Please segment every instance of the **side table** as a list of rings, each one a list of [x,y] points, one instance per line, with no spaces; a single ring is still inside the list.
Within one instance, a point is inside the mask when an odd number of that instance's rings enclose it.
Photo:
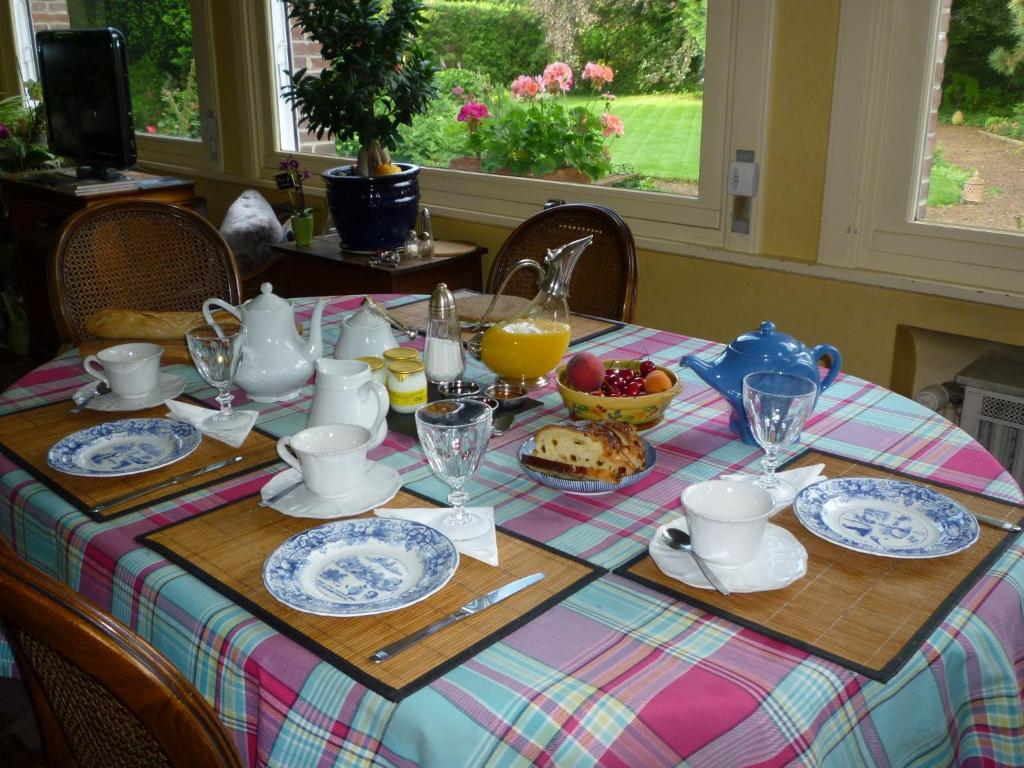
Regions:
[[[345,252],[340,249],[337,234],[315,237],[310,246],[300,247],[291,242],[272,244],[271,251],[285,255],[288,277],[284,295],[291,297],[363,293],[430,293],[438,282],[444,282],[453,290],[463,288],[482,291],[481,258],[488,250],[470,243],[439,241],[437,250],[441,254],[428,259],[403,259],[397,266],[370,264],[368,255]]]

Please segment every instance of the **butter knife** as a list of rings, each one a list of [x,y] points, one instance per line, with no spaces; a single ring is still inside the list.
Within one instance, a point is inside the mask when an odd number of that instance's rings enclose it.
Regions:
[[[973,512],[974,516],[981,522],[992,526],[1002,530],[1013,532],[1021,532],[1021,526],[1016,524],[1011,521],[1005,521],[995,517],[989,516],[981,513]]]
[[[372,654],[368,659],[376,663],[381,663],[429,636],[450,625],[472,615],[480,612],[517,593],[523,589],[545,578],[543,571],[521,578],[494,590],[462,606],[458,610],[425,628],[383,647]]]
[[[94,514],[112,507],[118,506],[124,503],[147,495],[155,491],[172,486],[201,475],[230,465],[242,460],[243,456],[239,455],[231,458],[215,462],[200,468],[180,474],[150,486],[123,495],[116,498],[91,507],[89,512]]]
[[[302,485],[304,481],[301,479],[287,486],[268,498],[261,501],[257,506],[265,507],[269,507],[273,504],[291,493]]]

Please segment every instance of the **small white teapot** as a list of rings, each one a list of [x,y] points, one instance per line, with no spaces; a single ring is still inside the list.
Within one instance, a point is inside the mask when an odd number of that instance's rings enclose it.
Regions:
[[[370,309],[368,302],[364,301],[362,308],[342,319],[340,336],[334,351],[334,359],[353,359],[365,356],[381,357],[384,351],[398,346],[389,322]]]
[[[329,424],[348,424],[366,427],[372,435],[369,449],[377,447],[386,437],[388,429],[386,418],[389,406],[389,397],[386,387],[373,379],[369,365],[363,361],[353,360],[336,360],[327,356],[316,360],[316,385],[313,402],[307,417],[307,428]]]
[[[293,308],[288,301],[273,294],[271,283],[262,283],[261,294],[236,308],[217,298],[208,299],[203,305],[202,312],[207,323],[216,325],[212,317],[212,308],[222,308],[237,318],[246,326],[246,340],[235,383],[255,402],[270,402],[293,399],[312,376],[314,361],[322,355],[321,317],[328,298],[318,302],[312,314],[308,339],[302,339],[296,328]]]

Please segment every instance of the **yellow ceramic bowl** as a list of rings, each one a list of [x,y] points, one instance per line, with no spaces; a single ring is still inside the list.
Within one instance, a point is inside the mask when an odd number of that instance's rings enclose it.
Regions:
[[[631,397],[627,396],[617,397],[597,396],[570,388],[566,380],[565,365],[560,365],[556,372],[556,382],[561,396],[569,411],[571,418],[598,421],[620,421],[632,424],[638,429],[643,429],[654,425],[660,421],[673,398],[681,392],[682,387],[678,377],[673,371],[661,366],[657,368],[667,374],[671,382],[670,388],[661,392]],[[605,370],[611,368],[638,368],[639,364],[634,361],[604,360]]]

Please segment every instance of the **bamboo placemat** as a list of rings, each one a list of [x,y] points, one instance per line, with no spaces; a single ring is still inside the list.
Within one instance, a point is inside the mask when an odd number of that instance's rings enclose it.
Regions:
[[[597,337],[613,330],[623,327],[623,323],[573,313],[570,318],[571,338],[570,344],[574,344]],[[469,322],[478,320],[484,313],[492,297],[488,294],[478,294],[471,291],[462,290],[455,292],[456,306],[460,319]],[[389,309],[392,315],[415,328],[426,329],[428,316],[428,300],[420,300]],[[492,319],[499,320],[513,317],[529,304],[528,299],[512,296],[501,296],[496,307]],[[474,334],[469,331],[463,331],[463,337],[467,339]]]
[[[49,467],[45,458],[51,446],[71,433],[99,424],[127,418],[165,418],[168,410],[163,404],[149,409],[116,413],[85,410],[77,414],[70,414],[71,400],[63,401],[0,416],[0,449],[20,465],[94,520],[101,521],[113,519],[133,511],[277,461],[276,440],[255,428],[238,449],[204,436],[197,450],[177,462],[153,471],[121,477],[87,477],[64,474]],[[93,512],[91,508],[178,475],[236,455],[244,456],[240,461],[99,512]]]
[[[893,676],[1016,536],[981,523],[979,540],[965,551],[945,557],[925,559],[899,559],[868,555],[836,546],[807,531],[790,508],[773,517],[772,522],[792,532],[808,552],[808,575],[782,590],[721,596],[717,592],[691,587],[664,574],[647,552],[616,570],[619,574],[655,589],[837,663],[882,683]],[[797,458],[789,468],[824,463],[826,477],[860,476],[908,480],[937,490],[974,512],[1017,522],[1024,512],[1021,507],[820,452],[810,451]]]
[[[287,517],[267,507],[258,507],[259,496],[244,499],[142,536],[139,540],[369,688],[396,702],[427,684],[598,577],[601,569],[498,529],[497,536],[500,565],[495,568],[462,554],[456,573],[445,587],[421,602],[393,612],[361,617],[323,617],[297,611],[277,601],[265,590],[262,575],[266,558],[290,536],[325,522]],[[379,665],[368,660],[374,651],[446,616],[473,599],[518,578],[539,571],[547,577],[481,613],[459,621]],[[437,506],[402,490],[389,504],[388,508]]]

